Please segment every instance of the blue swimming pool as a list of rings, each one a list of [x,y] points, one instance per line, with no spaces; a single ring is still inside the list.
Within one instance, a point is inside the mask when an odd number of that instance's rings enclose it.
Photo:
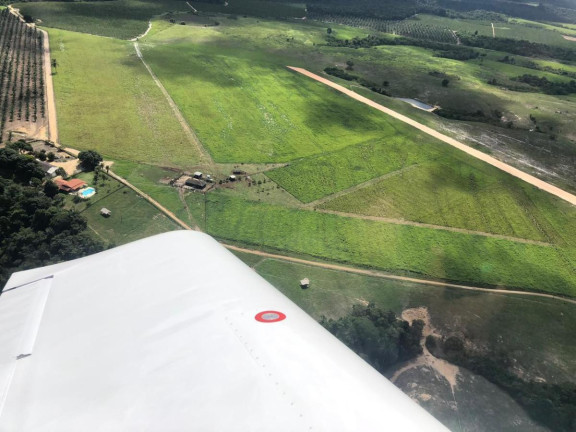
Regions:
[[[79,194],[82,198],[86,198],[90,197],[96,193],[95,189],[91,187],[89,187],[80,191]]]

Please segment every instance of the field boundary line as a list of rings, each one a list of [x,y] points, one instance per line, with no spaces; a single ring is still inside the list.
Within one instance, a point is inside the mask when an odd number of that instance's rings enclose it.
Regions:
[[[257,250],[249,249],[220,242],[224,246],[230,250],[261,256],[265,258],[287,261],[332,270],[341,271],[399,281],[414,283],[418,284],[452,288],[474,291],[503,294],[522,295],[547,298],[558,300],[569,303],[576,304],[576,300],[550,294],[527,291],[485,288],[421,279],[394,275],[375,270],[371,270],[351,267],[342,265],[318,262],[292,257],[274,254]]]
[[[418,166],[419,166],[418,162],[413,164],[387,173],[350,187],[310,202],[304,205],[305,208],[311,208],[316,206],[321,205],[345,195],[375,184],[382,180],[399,175]]]
[[[316,211],[320,213],[331,214],[344,217],[382,222],[398,225],[412,226],[438,230],[454,232],[471,235],[475,235],[523,243],[549,247],[553,247],[553,244],[541,241],[521,238],[499,234],[491,233],[480,231],[470,230],[462,228],[445,226],[412,221],[400,219],[391,218],[350,213],[326,209],[317,209]]]
[[[188,137],[190,142],[194,145],[199,153],[201,158],[204,159],[202,162],[211,166],[215,165],[210,155],[200,142],[199,138],[197,136],[188,123],[177,105],[163,85],[147,63],[144,58],[140,49],[138,42],[134,42],[134,47],[138,57],[147,70],[150,75],[165,97],[174,113],[183,130]]]
[[[524,181],[540,189],[558,197],[576,206],[576,196],[553,185],[537,178],[501,161],[478,150],[472,148],[427,126],[384,106],[377,103],[363,96],[336,83],[302,68],[287,66],[287,68],[317,81],[338,91],[354,99],[380,111],[460,150],[507,173]]]

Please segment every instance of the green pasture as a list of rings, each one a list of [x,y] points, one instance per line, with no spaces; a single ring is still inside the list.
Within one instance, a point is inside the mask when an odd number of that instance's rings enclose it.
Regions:
[[[282,261],[267,259],[254,263],[254,255],[241,256],[254,266],[257,272],[314,318],[319,319],[323,316],[336,319],[347,314],[354,304],[371,301],[384,310],[392,310],[399,315],[406,308],[426,307],[431,317],[431,323],[439,333],[445,335],[456,334],[463,335],[480,351],[500,352],[503,348],[531,378],[542,377],[551,382],[573,381],[576,371],[576,347],[572,342],[572,336],[576,329],[576,306],[555,300],[495,293],[472,292],[455,289],[408,283],[326,269]],[[306,277],[311,281],[310,289],[300,289],[299,280]]]
[[[576,210],[557,199],[526,185],[522,182],[485,164],[463,158],[423,163],[401,176],[392,176],[367,187],[339,197],[322,205],[326,209],[372,216],[401,219],[444,226],[453,227],[543,241],[565,242],[560,233],[576,235]],[[554,205],[553,211],[546,203]],[[558,221],[555,215],[561,216]]]
[[[562,29],[550,28],[553,26],[546,26],[524,20],[511,20],[508,22],[494,22],[494,33],[497,38],[508,38],[520,40],[526,40],[531,42],[568,48],[574,48],[574,43],[563,38],[561,33]],[[418,15],[418,23],[446,28],[459,32],[473,34],[477,31],[479,35],[492,37],[493,35],[491,22],[475,20],[453,19],[436,16],[426,15]],[[565,34],[571,34],[570,29]]]
[[[67,207],[76,209],[86,218],[91,232],[106,243],[110,245],[119,245],[161,233],[179,229],[179,227],[156,208],[129,188],[103,174],[99,175],[98,182],[94,182],[94,173],[84,173],[77,176],[96,189],[96,194],[90,198],[76,203],[72,200],[72,196],[68,196]],[[111,209],[112,215],[106,218],[99,213],[102,208]]]
[[[464,283],[498,285],[570,295],[576,295],[576,274],[573,269],[574,254],[568,256],[562,248],[521,243],[505,240],[418,227],[390,224],[295,209],[258,202],[251,202],[232,197],[227,193],[209,193],[207,199],[207,232],[219,238],[248,245],[301,254],[357,265],[377,268],[395,273],[416,275],[422,277],[457,281]]]
[[[145,46],[144,56],[159,77],[203,142],[217,162],[241,162],[250,163],[283,162],[297,158],[322,153],[395,133],[397,125],[371,109],[346,98],[320,84],[286,69],[285,65],[271,62],[265,52],[207,44],[173,43],[168,45]]]
[[[413,128],[398,123],[394,134],[332,152],[297,160],[284,167],[265,173],[273,180],[278,183],[291,194],[303,202],[307,203],[346,189],[377,177],[403,169],[450,151],[446,146],[440,146],[430,137],[424,134],[415,132]]]
[[[21,13],[29,15],[36,19],[41,20],[41,25],[48,27],[122,39],[130,39],[145,33],[148,27],[148,21],[153,17],[160,14],[173,11],[191,11],[184,1],[174,0],[156,0],[152,1],[140,0],[109,0],[111,1],[66,2],[52,1],[17,3],[13,7],[20,9]]]
[[[63,145],[81,150],[94,149],[103,154],[105,158],[124,159],[170,167],[187,167],[197,164],[199,157],[194,147],[188,140],[165,98],[137,56],[131,43],[117,40],[59,30],[50,29],[49,32],[53,59],[57,61],[58,66],[53,77],[56,96],[60,138]]]

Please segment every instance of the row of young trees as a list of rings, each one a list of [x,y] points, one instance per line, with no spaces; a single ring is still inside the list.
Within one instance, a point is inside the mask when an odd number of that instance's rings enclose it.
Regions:
[[[366,17],[351,15],[343,15],[327,13],[323,14],[313,12],[308,14],[309,18],[328,23],[335,23],[354,27],[370,29],[382,32],[414,38],[429,40],[438,42],[455,44],[459,41],[457,37],[451,30],[442,27],[424,24],[412,19],[402,20],[388,20],[375,17]]]
[[[44,92],[43,33],[23,23],[7,9],[0,11],[0,142],[2,142],[5,130],[10,122],[20,121],[35,122],[45,117],[46,112]]]

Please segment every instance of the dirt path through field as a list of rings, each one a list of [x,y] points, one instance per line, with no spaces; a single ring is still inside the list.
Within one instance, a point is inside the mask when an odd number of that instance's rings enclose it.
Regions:
[[[553,246],[552,244],[540,241],[514,237],[510,236],[477,231],[453,227],[442,226],[425,223],[416,222],[398,219],[349,213],[324,209],[317,209],[316,212],[323,213],[332,214],[344,217],[367,220],[378,221],[392,224],[414,226],[454,232],[481,236],[507,240],[521,243],[538,245],[543,246]]]
[[[348,96],[397,119],[466,153],[495,167],[532,185],[560,198],[576,206],[576,196],[557,187],[541,180],[480,151],[472,148],[460,142],[391,109],[385,107],[342,86],[302,68],[288,66],[289,69],[313,79],[334,89]]]
[[[44,51],[43,56],[45,81],[46,103],[48,129],[47,134],[49,140],[55,143],[59,143],[59,138],[57,122],[57,116],[55,98],[51,68],[51,53],[50,49],[49,36],[46,31],[40,29],[38,30],[44,34]]]
[[[563,38],[566,40],[572,41],[576,41],[576,37],[566,36],[568,35],[563,35]]]
[[[150,203],[156,207],[181,227],[186,230],[194,230],[192,228],[180,219],[172,212],[163,206],[158,202],[151,197],[140,190],[126,180],[125,180],[110,170],[106,173],[116,180],[121,183],[133,190],[139,195],[145,199]]]
[[[379,271],[357,268],[336,264],[332,264],[307,260],[250,249],[245,248],[232,245],[221,242],[222,245],[229,249],[272,259],[286,261],[333,270],[341,271],[399,281],[433,286],[453,288],[465,290],[492,293],[518,295],[547,298],[558,300],[576,305],[576,299],[571,299],[549,294],[515,290],[497,289],[483,288],[436,281],[393,275]]]
[[[205,165],[214,171],[214,163],[209,153],[205,150],[197,136],[185,119],[179,108],[160,81],[146,62],[140,50],[138,42],[134,42],[134,45],[137,55],[165,97],[173,111],[176,117],[188,138],[190,143],[195,147],[201,158],[199,165]]]

